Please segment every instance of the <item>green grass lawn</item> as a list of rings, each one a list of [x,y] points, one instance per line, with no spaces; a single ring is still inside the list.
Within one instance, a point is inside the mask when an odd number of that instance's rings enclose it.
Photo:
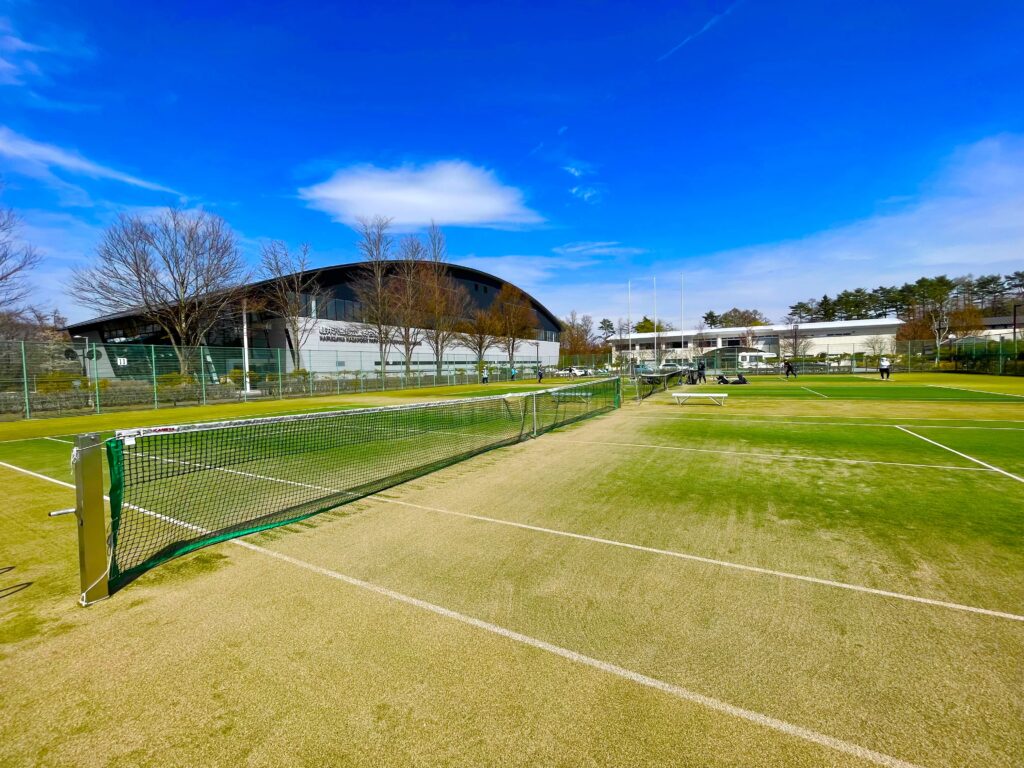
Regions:
[[[1024,516],[1024,415],[1024,382],[1006,378],[914,374],[886,383],[851,375],[752,380],[750,387],[730,387],[728,406],[675,405],[668,392],[514,446],[497,449],[298,523],[231,541],[166,562],[88,610],[77,607],[77,548],[72,518],[47,519],[46,512],[73,504],[73,491],[0,466],[8,497],[0,517],[0,765],[314,764],[819,766],[830,765],[1013,766],[1024,752]],[[164,411],[0,424],[0,462],[68,482],[70,445],[44,437],[170,422]],[[315,409],[473,395],[445,388],[381,398],[379,394],[284,404]],[[191,409],[181,421],[255,415],[279,402]],[[253,487],[210,471],[201,481],[243,504]],[[294,458],[257,467],[266,477],[303,471]]]

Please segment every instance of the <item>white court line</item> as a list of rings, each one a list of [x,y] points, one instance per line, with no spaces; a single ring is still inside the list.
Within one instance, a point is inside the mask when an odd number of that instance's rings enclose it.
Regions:
[[[801,389],[803,389],[825,399],[830,399],[825,395],[810,388],[805,386],[801,386]]]
[[[931,605],[1015,620],[1024,621],[1024,616],[888,591],[824,579],[740,564],[607,539],[481,516],[419,505],[378,495],[362,496],[337,489],[219,467],[154,456],[135,451],[136,454],[152,460],[191,466],[212,471],[218,471],[259,480],[280,483],[335,494],[345,494],[356,500],[364,499],[419,508],[435,512],[513,527],[615,546],[747,571],[895,598]],[[972,468],[960,468],[972,471],[985,471]]]
[[[927,384],[925,385],[929,387],[946,389],[991,395],[1020,398],[1024,398],[1024,395],[972,389],[945,385]]]
[[[51,437],[47,436],[42,438],[43,439],[55,442],[74,445],[74,441],[60,439],[56,437]]]
[[[915,421],[970,421],[984,424],[988,423],[1005,424],[1024,424],[1024,419],[967,419],[963,417],[943,416],[910,416]],[[753,417],[732,416],[728,414],[714,417],[716,421],[762,421],[768,424],[772,423],[769,417],[764,417],[760,419]],[[837,419],[844,418],[833,415],[829,416],[813,416],[802,414],[774,414],[785,419]],[[676,419],[687,419],[696,417],[677,416]],[[851,416],[852,420],[866,417]],[[856,425],[861,422],[849,422]],[[912,427],[921,425],[908,425]],[[886,400],[887,403],[893,400]]]
[[[574,440],[562,437],[552,438],[556,441],[587,445],[603,445],[668,450],[686,452],[744,456],[753,458],[804,461],[811,461],[903,467],[963,471],[999,471],[992,467],[986,469],[958,466],[909,463],[813,456],[794,454],[777,454],[694,448],[664,445],[603,441],[588,441]]]
[[[667,694],[676,698],[845,754],[889,768],[920,768],[917,765],[883,753],[705,695],[516,631],[326,568],[299,559],[240,539],[231,539],[230,543],[387,598],[467,625],[521,644],[541,650],[571,661]],[[0,465],[66,487],[74,486],[0,461]],[[199,527],[162,515],[155,516],[194,530]]]
[[[1001,474],[1019,482],[1024,483],[1024,478],[994,466],[949,447],[945,445],[918,434],[902,426],[895,427],[904,432],[964,458],[990,470]]]
[[[949,426],[943,425],[900,424],[890,423],[846,422],[818,422],[775,420],[735,417],[701,417],[677,416],[668,414],[660,415],[642,414],[630,418],[657,420],[675,420],[706,421],[722,423],[756,424],[769,426],[778,424],[787,425],[887,428],[898,426],[932,429],[963,429],[997,431],[1024,431],[1024,427]],[[963,421],[973,421],[968,418]]]
[[[783,578],[946,608],[1024,622],[1024,615],[988,609],[830,580],[726,561],[695,555],[555,529],[428,506],[378,495],[364,497],[368,500],[410,507],[443,514],[595,543],[612,546],[753,573]]]
[[[354,501],[363,499],[417,508],[439,513],[587,541],[741,570],[878,595],[958,610],[1014,620],[1024,621],[1024,616],[884,590],[741,564],[623,542],[494,518],[431,507],[394,499],[376,494],[364,496],[337,489],[219,467],[159,457],[135,451],[135,454],[154,460],[191,466],[212,471],[218,471],[264,481],[275,482],[335,494],[349,495]],[[960,468],[972,471],[986,471],[972,468]]]

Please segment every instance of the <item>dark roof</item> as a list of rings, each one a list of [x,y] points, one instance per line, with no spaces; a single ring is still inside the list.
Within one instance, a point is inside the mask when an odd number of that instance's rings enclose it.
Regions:
[[[132,317],[140,313],[142,307],[132,310],[127,310],[97,317],[84,321],[67,325],[66,330],[72,333],[98,324]],[[364,266],[367,262],[355,262],[318,268],[308,270],[334,282],[343,282],[342,276],[347,272],[353,272]],[[468,279],[480,278],[499,283],[510,283],[508,281],[480,270],[455,264],[447,264],[450,274],[454,277]],[[559,331],[563,330],[563,324],[554,314],[529,293],[522,292],[535,308],[542,313]],[[274,279],[267,279],[248,284],[248,289],[257,289],[272,283]]]

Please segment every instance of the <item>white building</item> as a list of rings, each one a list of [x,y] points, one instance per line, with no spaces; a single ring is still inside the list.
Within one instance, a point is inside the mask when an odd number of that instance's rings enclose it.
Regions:
[[[872,345],[891,342],[903,321],[896,318],[881,319],[801,323],[796,325],[778,324],[750,327],[733,327],[678,330],[655,333],[635,333],[631,335],[613,337],[610,341],[615,356],[638,361],[689,360],[713,350],[731,347],[761,351],[783,357],[791,350],[794,336],[798,339],[799,353],[804,356],[841,355],[868,351]]]

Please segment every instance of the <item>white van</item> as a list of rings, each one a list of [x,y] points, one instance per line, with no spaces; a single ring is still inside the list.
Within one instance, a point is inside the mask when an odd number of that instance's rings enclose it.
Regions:
[[[777,368],[778,364],[776,353],[764,352],[741,352],[738,354],[737,367],[741,368],[757,370],[768,370]]]

